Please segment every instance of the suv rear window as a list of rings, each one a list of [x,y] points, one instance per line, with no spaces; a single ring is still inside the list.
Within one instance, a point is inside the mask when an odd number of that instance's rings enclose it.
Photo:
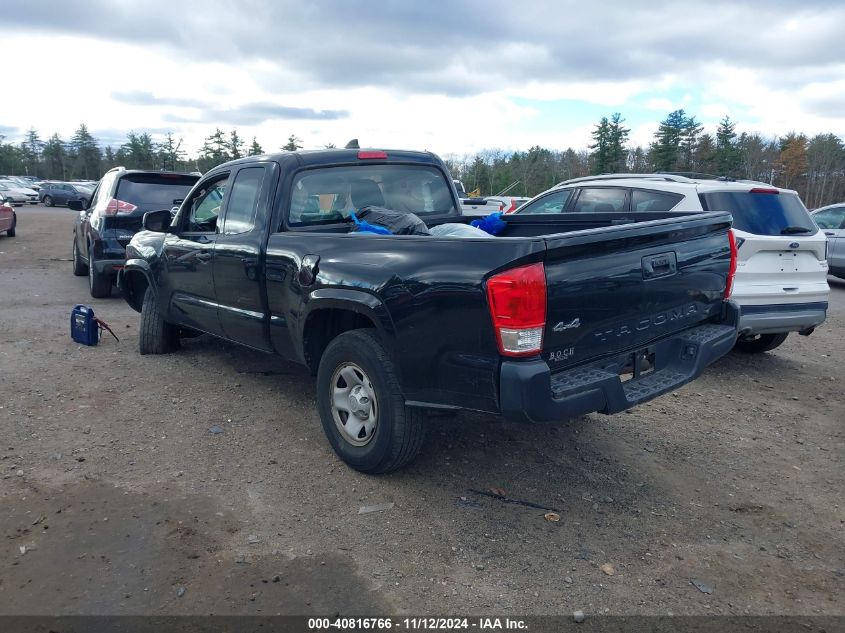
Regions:
[[[733,226],[742,231],[758,235],[791,235],[816,233],[817,229],[808,212],[796,194],[779,192],[775,193],[743,191],[733,191],[729,192],[714,192],[699,194],[704,210],[731,212],[734,220]]]
[[[174,200],[184,199],[199,177],[193,175],[171,174],[131,174],[121,178],[114,197],[138,207],[138,213],[143,213],[154,210],[171,209],[174,205]]]

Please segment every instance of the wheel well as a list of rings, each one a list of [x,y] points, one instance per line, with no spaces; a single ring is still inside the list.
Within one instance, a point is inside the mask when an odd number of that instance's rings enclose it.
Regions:
[[[365,328],[376,328],[375,322],[366,315],[347,309],[331,309],[327,308],[317,310],[309,315],[305,325],[303,345],[306,364],[311,372],[316,375],[320,360],[329,343],[337,336],[347,331]]]
[[[136,312],[141,312],[144,298],[148,285],[148,281],[146,277],[142,272],[129,270],[130,271],[124,271],[122,289],[127,302]]]

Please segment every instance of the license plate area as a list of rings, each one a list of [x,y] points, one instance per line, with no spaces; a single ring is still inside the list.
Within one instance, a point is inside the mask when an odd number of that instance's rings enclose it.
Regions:
[[[781,272],[800,272],[799,259],[799,253],[792,251],[778,252],[778,264]]]
[[[619,376],[622,383],[630,381],[655,372],[655,353],[653,348],[647,348],[629,354],[627,360],[623,365],[619,371]]]

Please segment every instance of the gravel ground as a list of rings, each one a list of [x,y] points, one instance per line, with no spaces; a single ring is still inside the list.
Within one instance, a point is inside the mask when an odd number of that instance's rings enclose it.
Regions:
[[[474,414],[431,418],[429,437],[419,460],[401,473],[379,477],[363,476],[339,463],[322,435],[314,400],[314,381],[302,368],[205,337],[186,341],[179,354],[142,358],[137,352],[138,316],[119,298],[91,300],[84,278],[72,277],[69,259],[73,213],[67,209],[19,208],[18,237],[0,237],[0,479],[0,613],[7,614],[489,614],[564,614],[579,609],[591,614],[845,614],[844,424],[845,283],[833,280],[829,320],[810,338],[793,336],[775,352],[754,356],[731,354],[709,369],[702,378],[672,394],[616,416],[589,415],[559,426],[521,426]],[[68,313],[75,303],[90,303],[120,336],[91,349],[73,343],[68,334]],[[557,510],[561,521],[546,521],[544,511],[477,493],[491,490]],[[379,512],[359,513],[362,506],[393,504]]]

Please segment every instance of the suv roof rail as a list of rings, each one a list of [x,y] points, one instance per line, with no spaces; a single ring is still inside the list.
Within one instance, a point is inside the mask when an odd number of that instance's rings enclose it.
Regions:
[[[124,171],[126,170],[125,166],[117,166],[107,170],[106,174],[114,171]]]
[[[655,173],[680,176],[695,180],[716,180],[726,182],[732,182],[737,180],[731,177],[722,175],[717,175],[700,172],[656,172]]]
[[[647,173],[614,173],[574,178],[558,183],[558,186],[575,183],[606,180],[633,179],[662,180],[672,182],[692,182],[689,178],[682,176],[673,174],[657,173],[645,174]]]

